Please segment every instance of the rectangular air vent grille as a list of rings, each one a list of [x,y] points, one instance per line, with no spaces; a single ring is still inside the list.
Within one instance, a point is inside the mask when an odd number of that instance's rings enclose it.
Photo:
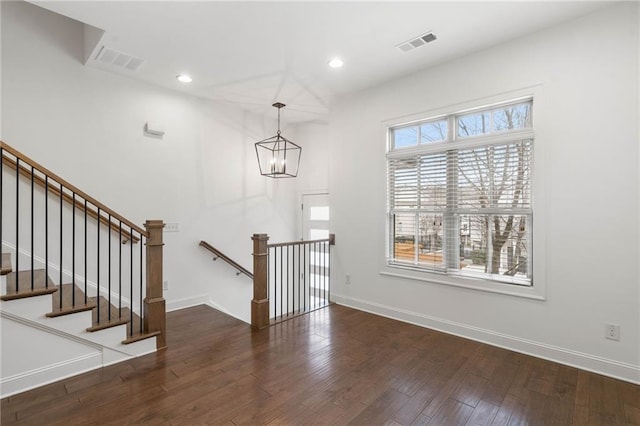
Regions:
[[[122,52],[120,52],[114,49],[103,46],[100,50],[95,59],[95,60],[99,62],[104,66],[111,68],[130,71],[137,72],[144,62],[144,60]]]
[[[436,40],[437,38],[432,32],[428,32],[424,34],[402,43],[396,46],[396,48],[403,52],[407,52],[416,48],[423,46],[432,41]]]

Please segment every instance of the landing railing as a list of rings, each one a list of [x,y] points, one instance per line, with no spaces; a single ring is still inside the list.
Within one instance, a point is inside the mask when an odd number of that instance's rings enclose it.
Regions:
[[[51,285],[57,288],[56,301],[51,312],[46,315],[50,317],[88,310],[93,310],[93,325],[86,330],[93,331],[119,324],[128,324],[127,339],[122,343],[128,343],[157,334],[157,348],[165,347],[165,303],[162,293],[162,230],[165,224],[160,220],[150,220],[145,223],[145,229],[135,224],[28,157],[0,141],[0,223],[0,239],[3,251],[7,249],[14,251],[15,282],[11,282],[3,299],[23,297],[25,293],[49,292]],[[44,279],[41,284],[35,271],[39,268],[44,269]]]
[[[269,237],[265,234],[254,234],[254,295],[251,312],[253,329],[260,329],[330,305],[331,245],[335,245],[335,239],[332,233],[328,239],[267,244]]]

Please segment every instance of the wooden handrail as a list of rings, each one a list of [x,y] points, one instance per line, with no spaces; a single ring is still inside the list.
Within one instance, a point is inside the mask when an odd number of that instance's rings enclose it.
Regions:
[[[199,245],[203,247],[232,266],[238,271],[237,274],[238,276],[241,272],[253,280],[254,274],[230,258],[208,243],[202,240]],[[213,259],[216,260],[217,258]]]
[[[49,190],[59,196],[61,188],[66,188],[90,203],[97,208],[117,221],[121,222],[137,232],[143,236],[148,237],[147,231],[106,206],[68,182],[30,158],[0,140],[0,148],[36,170],[50,178],[61,186],[60,189],[49,186]],[[11,167],[15,170],[17,161],[13,161],[3,155],[3,163]],[[31,170],[21,165],[20,170],[21,175],[31,177]],[[94,218],[98,217],[97,211],[92,209],[87,209],[87,213]],[[34,182],[37,181],[38,185],[44,187],[44,179],[34,176]],[[73,203],[73,197],[63,192],[63,198],[68,202]],[[109,223],[108,219],[101,215],[100,220],[104,223]],[[76,207],[84,209],[84,203],[79,204],[76,199]],[[111,229],[118,230],[119,227],[113,223],[110,223]],[[134,236],[134,242],[139,238]]]
[[[323,243],[327,242],[331,245],[335,245],[335,234],[330,234],[329,238],[325,239],[309,240],[300,240],[288,242],[276,243],[267,245],[268,248],[288,246],[302,245],[306,244],[315,243]]]
[[[60,189],[50,184],[46,184],[44,179],[36,174],[34,174],[34,183],[43,188],[47,187],[49,192],[56,197],[60,197]],[[109,223],[108,218],[100,215],[100,222],[110,227],[114,232],[120,232],[119,225],[113,222]],[[22,176],[29,179],[31,178],[31,168],[21,165],[19,171]],[[16,161],[6,157],[2,157],[3,164],[14,170],[16,169]],[[96,220],[98,218],[98,214],[97,210],[91,207],[87,206],[87,215]],[[73,196],[63,191],[62,196],[65,202],[72,204],[74,203]],[[76,199],[75,202],[75,208],[80,212],[84,211],[85,206],[80,200]],[[122,237],[122,243],[125,244],[132,238],[129,232],[123,232]],[[132,239],[133,243],[138,243],[140,239],[137,235],[133,235]]]

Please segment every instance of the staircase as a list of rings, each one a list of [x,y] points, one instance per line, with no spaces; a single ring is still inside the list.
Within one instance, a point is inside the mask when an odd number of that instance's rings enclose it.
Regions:
[[[4,397],[91,369],[122,361],[165,347],[165,304],[162,294],[162,220],[146,221],[144,230],[0,140],[2,159],[0,163],[0,211],[2,252],[0,302],[0,319],[2,326],[2,365],[0,381],[0,396]]]
[[[11,264],[11,254],[2,253],[2,275],[6,276],[6,289],[0,297],[1,301],[8,301],[38,296],[51,295],[51,310],[44,315],[48,318],[52,318],[91,310],[91,325],[85,331],[94,332],[121,325],[127,325],[126,338],[120,343],[128,344],[160,335],[160,331],[145,332],[140,316],[126,307],[122,308],[109,303],[108,299],[103,296],[97,297],[88,297],[81,288],[73,284],[63,284],[57,287],[46,274],[44,269],[28,270],[13,272]],[[4,311],[7,305],[2,305]],[[61,287],[61,291],[57,290]]]

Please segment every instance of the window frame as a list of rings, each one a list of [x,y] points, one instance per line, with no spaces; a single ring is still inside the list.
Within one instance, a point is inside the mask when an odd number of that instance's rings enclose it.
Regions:
[[[544,193],[544,169],[546,153],[544,139],[545,117],[541,112],[544,108],[545,97],[542,84],[474,101],[453,105],[443,108],[383,122],[385,136],[385,183],[386,191],[391,191],[388,170],[391,159],[404,158],[413,155],[432,153],[444,153],[448,150],[457,150],[483,146],[526,140],[534,140],[531,161],[531,178],[530,182],[531,202],[528,242],[529,250],[530,285],[522,282],[511,283],[511,279],[495,280],[467,273],[463,274],[428,269],[415,264],[393,261],[393,247],[392,210],[387,196],[386,205],[386,221],[384,266],[380,272],[383,275],[409,279],[427,283],[434,283],[542,300],[546,300],[546,258],[537,255],[546,240],[546,219]],[[528,101],[533,100],[529,112],[529,127],[508,131],[491,129],[491,133],[458,137],[457,118],[478,111],[490,111],[492,116],[495,109]],[[445,116],[448,121],[449,136],[446,141],[421,144],[418,133],[416,145],[394,148],[393,129],[415,126],[419,127],[425,123],[442,120]],[[531,125],[535,121],[535,128]]]

